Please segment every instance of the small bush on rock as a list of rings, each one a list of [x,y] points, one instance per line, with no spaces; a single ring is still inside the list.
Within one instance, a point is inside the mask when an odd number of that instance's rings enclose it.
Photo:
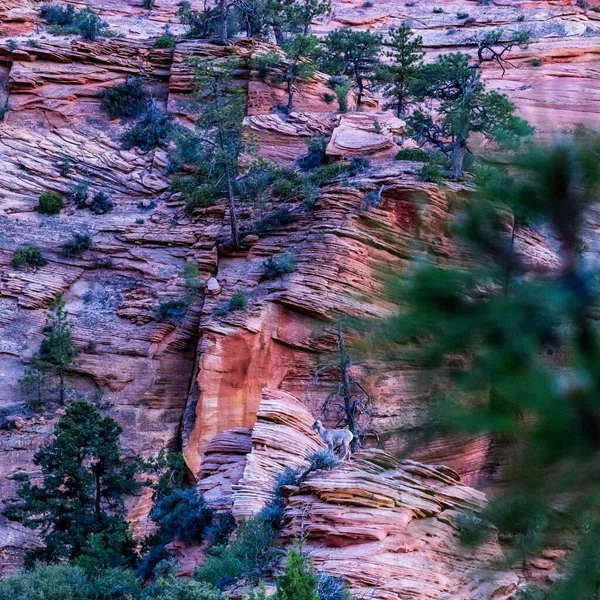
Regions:
[[[274,279],[282,275],[294,272],[296,267],[296,260],[294,255],[288,252],[286,252],[277,257],[270,257],[263,263],[265,279]]]
[[[173,120],[172,116],[161,111],[158,107],[151,105],[141,117],[123,136],[121,141],[124,149],[130,149],[134,147],[139,147],[142,151],[147,152],[157,147],[167,141],[171,135],[174,129]]]
[[[63,207],[63,197],[57,192],[49,192],[51,191],[40,194],[37,209],[38,212],[51,215],[58,214]]]
[[[12,260],[12,266],[16,269],[31,269],[35,270],[47,264],[47,262],[44,258],[39,247],[32,245],[21,245],[14,252]]]
[[[331,470],[337,467],[340,461],[332,452],[327,449],[321,449],[308,457],[311,470]]]
[[[153,507],[149,516],[157,523],[161,537],[166,541],[179,540],[187,544],[201,542],[208,527],[212,524],[214,516],[212,510],[207,506],[203,496],[193,488],[176,490],[158,500]]]
[[[169,300],[161,303],[158,308],[156,314],[156,318],[158,321],[165,322],[176,323],[182,320],[185,315],[187,305],[184,300]]]
[[[80,256],[83,252],[91,247],[91,238],[89,234],[85,233],[83,234],[79,233],[75,233],[71,239],[62,246],[61,253],[63,257],[70,258],[74,258]]]
[[[43,5],[40,10],[40,14],[51,26],[51,33],[58,35],[62,35],[79,34],[83,39],[92,41],[99,37],[107,34],[108,24],[89,6],[81,10],[75,10],[73,6],[63,7],[55,5]]]
[[[176,47],[176,38],[171,34],[166,34],[161,36],[157,37],[154,43],[154,47],[158,49],[168,49]]]
[[[104,91],[102,105],[112,119],[118,118],[127,119],[137,118],[142,115],[149,105],[150,99],[142,84],[142,80],[138,77],[128,77],[126,83],[117,85]]]
[[[113,208],[113,203],[109,195],[104,192],[100,191],[95,194],[89,207],[92,212],[97,215],[104,214],[110,212]]]

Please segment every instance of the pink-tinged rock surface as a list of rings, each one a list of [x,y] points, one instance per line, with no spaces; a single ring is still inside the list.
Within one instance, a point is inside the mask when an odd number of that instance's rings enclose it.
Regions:
[[[302,539],[318,571],[344,579],[355,596],[389,600],[400,598],[455,600],[482,600],[510,598],[516,590],[517,576],[508,569],[495,535],[487,544],[474,550],[463,547],[459,541],[457,518],[461,512],[477,512],[486,505],[484,494],[461,483],[457,473],[446,467],[434,467],[407,460],[399,461],[382,451],[370,450],[355,454],[349,461],[327,471],[320,470],[309,472],[297,487],[288,486],[282,540]],[[300,401],[291,395],[277,390],[264,390],[252,436],[252,450],[248,455],[243,477],[234,488],[233,514],[238,518],[245,518],[257,513],[270,498],[277,475],[287,467],[308,468],[307,458],[324,445],[310,429],[313,416]]]

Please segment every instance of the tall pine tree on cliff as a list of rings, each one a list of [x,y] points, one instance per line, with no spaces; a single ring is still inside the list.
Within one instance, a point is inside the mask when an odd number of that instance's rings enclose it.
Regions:
[[[101,416],[97,408],[85,401],[76,401],[70,404],[56,426],[52,442],[36,451],[33,462],[41,470],[42,478],[41,483],[32,483],[25,477],[18,491],[18,498],[9,503],[5,513],[8,518],[40,531],[44,548],[29,551],[25,563],[76,560],[84,565],[99,569],[115,566],[131,566],[136,560],[135,545],[125,518],[124,500],[141,488],[136,476],[138,469],[137,461],[126,462],[122,459],[119,438],[122,430],[113,419]]]
[[[500,30],[485,35],[478,45],[477,59],[473,62],[469,55],[460,53],[442,55],[435,61],[422,67],[413,89],[415,100],[424,103],[422,109],[415,111],[408,120],[409,128],[418,140],[432,144],[451,158],[450,173],[455,180],[462,179],[465,158],[469,150],[469,139],[474,132],[498,141],[510,142],[532,133],[532,129],[527,122],[514,115],[515,108],[506,95],[493,91],[487,91],[481,77],[481,68],[484,63],[496,62],[504,72],[507,54],[516,46],[526,47],[529,37],[525,34],[511,34],[505,40]],[[436,105],[435,113],[430,107],[433,101]]]

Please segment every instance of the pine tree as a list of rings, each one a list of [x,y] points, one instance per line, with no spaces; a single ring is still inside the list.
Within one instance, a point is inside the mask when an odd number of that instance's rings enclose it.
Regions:
[[[70,324],[68,320],[68,314],[65,308],[65,302],[62,294],[57,293],[49,311],[47,324],[44,330],[44,337],[41,344],[39,354],[35,361],[35,369],[58,377],[59,382],[58,387],[60,402],[64,406],[66,387],[66,377],[74,365],[75,359],[78,352],[72,340]]]
[[[343,28],[332,31],[325,40],[326,52],[324,56],[323,67],[326,72],[335,75],[346,75],[353,80],[357,91],[356,107],[359,111],[365,93],[377,79],[380,67],[380,56],[382,40],[381,36],[367,31],[356,31],[349,28]]]
[[[274,597],[277,600],[319,600],[317,593],[317,579],[312,571],[309,561],[304,557],[299,549],[295,549],[288,552],[286,559],[285,569],[283,574],[277,578],[277,591]]]
[[[138,491],[141,485],[136,478],[139,466],[137,461],[126,462],[121,458],[119,439],[122,430],[113,419],[101,416],[97,408],[85,401],[76,401],[69,405],[56,426],[52,442],[38,450],[34,456],[34,464],[41,469],[42,484],[32,484],[27,477],[18,490],[18,498],[9,503],[5,513],[8,518],[19,521],[28,527],[40,530],[44,544],[43,549],[32,551],[28,556],[29,565],[34,561],[55,562],[64,559],[92,560],[98,567],[131,564],[135,558],[135,544],[124,517],[124,499]]]
[[[549,596],[556,600],[595,600],[600,586],[600,556],[589,549],[600,547],[600,520],[597,501],[600,484],[600,340],[597,319],[600,302],[597,283],[598,272],[585,260],[583,239],[585,217],[600,193],[600,140],[584,137],[552,146],[540,146],[514,156],[510,168],[489,168],[479,173],[477,194],[462,204],[456,222],[456,254],[468,258],[468,266],[441,265],[435,257],[395,284],[393,298],[398,304],[397,316],[374,327],[374,340],[387,357],[418,362],[426,368],[426,386],[439,399],[433,416],[439,430],[489,436],[510,441],[509,470],[502,478],[506,485],[491,503],[485,515],[514,543],[509,559],[522,562],[548,545],[573,549],[562,576]],[[545,224],[556,243],[556,264],[538,264],[515,250],[513,220]]]
[[[384,107],[395,110],[397,117],[403,117],[406,113],[411,97],[413,85],[416,81],[424,54],[422,50],[423,40],[421,36],[416,36],[408,25],[404,25],[395,29],[391,29],[386,44],[391,49],[385,53],[391,62],[380,71],[385,84],[384,96],[391,100]]]
[[[431,143],[451,157],[450,175],[457,180],[463,177],[465,157],[469,151],[468,142],[472,133],[479,133],[489,138],[508,142],[533,133],[527,122],[514,115],[515,108],[506,95],[493,91],[487,92],[481,77],[481,65],[485,62],[496,62],[504,71],[505,57],[514,46],[526,47],[529,38],[522,34],[515,34],[505,42],[501,42],[502,32],[494,32],[485,36],[478,46],[478,59],[473,63],[469,55],[458,53],[443,55],[433,62],[422,67],[413,89],[415,100],[429,104],[433,101],[437,104],[435,114],[427,107],[414,112],[408,120],[409,127],[418,140]]]
[[[196,95],[202,106],[201,116],[195,125],[199,133],[200,159],[203,163],[202,168],[216,184],[224,181],[231,227],[231,248],[240,249],[240,240],[234,184],[238,172],[240,156],[245,147],[243,136],[243,120],[245,113],[245,105],[242,89],[232,80],[240,62],[233,58],[228,58],[218,63],[209,63],[200,60],[194,63],[197,91]]]

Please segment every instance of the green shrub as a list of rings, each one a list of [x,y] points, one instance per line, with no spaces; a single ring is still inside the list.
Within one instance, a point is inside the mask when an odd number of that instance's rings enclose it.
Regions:
[[[310,170],[324,164],[326,160],[326,149],[328,141],[325,137],[319,136],[308,140],[307,145],[307,150],[306,154],[300,157],[297,161],[299,167],[304,170]]]
[[[164,543],[174,540],[178,540],[187,544],[194,543],[199,543],[203,540],[206,529],[212,524],[214,516],[213,511],[207,506],[203,496],[193,488],[175,490],[159,499],[154,505],[150,513],[151,519],[158,525],[160,534]]]
[[[49,565],[47,566],[37,566],[31,570],[21,572],[0,581],[0,600],[136,600],[141,599],[142,591],[140,582],[133,571],[118,569],[109,569],[92,576],[87,574],[83,568],[70,565]]]
[[[77,11],[71,5],[65,8],[55,5],[45,5],[40,8],[40,13],[43,19],[47,21],[51,26],[51,32],[57,35],[62,35],[79,34],[83,39],[92,41],[103,35],[107,35],[108,24],[102,20],[98,14],[89,6],[81,10]]]
[[[132,119],[141,116],[147,109],[150,102],[150,98],[147,92],[143,89],[142,80],[138,77],[128,77],[126,83],[117,85],[105,90],[102,101],[102,105],[111,118]]]
[[[237,528],[235,538],[226,546],[214,546],[206,560],[197,568],[194,574],[194,579],[210,584],[220,589],[243,579],[251,583],[257,584],[264,575],[273,565],[279,556],[279,552],[275,545],[276,533],[269,523],[259,516],[241,523]]]
[[[460,20],[464,20],[469,18],[469,14],[465,12],[459,12],[456,14],[456,18]]]
[[[410,148],[406,149],[403,149],[398,152],[395,157],[396,160],[410,161],[419,162],[429,162],[430,158],[430,154],[426,151],[419,148]]]
[[[241,311],[246,309],[248,305],[248,298],[243,292],[239,291],[233,295],[229,301],[216,308],[214,312],[215,316],[224,316],[231,312]]]
[[[442,7],[435,7],[432,12],[436,14],[440,14],[444,12]]]
[[[52,215],[58,214],[63,207],[63,197],[57,192],[48,191],[41,194],[39,197],[38,205],[36,209],[39,213]]]
[[[254,229],[256,234],[260,236],[265,235],[268,230],[274,229],[293,223],[293,216],[288,208],[282,207],[271,212],[262,219],[257,222]]]
[[[333,452],[327,449],[321,449],[309,456],[308,458],[311,470],[331,470],[337,467],[340,462]]]
[[[43,257],[39,247],[32,245],[22,245],[15,249],[12,260],[12,266],[16,269],[31,269],[35,270],[47,264],[47,262]]]
[[[42,6],[40,9],[40,16],[51,25],[65,26],[72,25],[75,19],[75,8],[70,5],[66,7],[48,4]]]
[[[358,156],[354,156],[349,160],[348,170],[350,174],[354,175],[362,173],[370,169],[371,165],[371,161],[368,157]]]
[[[168,600],[228,600],[217,588],[203,582],[191,580],[183,580],[175,577],[171,577],[167,579],[161,579],[150,588],[146,596],[149,600],[153,599]]]
[[[200,183],[197,178],[192,176],[186,177],[178,177],[173,178],[171,189],[172,191],[181,193],[188,212],[192,212],[196,209],[201,208],[205,208],[214,205],[220,191],[213,185],[209,183]]]
[[[434,183],[442,183],[445,177],[445,173],[443,169],[440,165],[436,164],[426,164],[420,170],[419,174],[423,181]]]
[[[139,147],[142,151],[147,152],[166,142],[172,134],[174,129],[173,120],[172,116],[162,111],[154,105],[150,105],[138,121],[125,132],[121,140],[124,149],[130,149],[134,147]]]
[[[72,187],[67,196],[76,204],[77,208],[82,209],[86,207],[89,193],[89,181],[85,179],[81,179]]]
[[[328,104],[329,104],[333,103],[336,99],[336,94],[328,93],[324,93],[323,96],[324,101]]]
[[[169,300],[161,303],[156,312],[156,319],[161,322],[165,322],[176,323],[182,320],[185,315],[185,312],[187,308],[187,303],[183,300]]]
[[[294,272],[296,267],[296,260],[294,255],[290,252],[286,252],[277,257],[270,257],[263,263],[264,271],[264,275],[266,279],[273,279],[285,274],[288,274]]]
[[[83,252],[91,247],[91,238],[89,234],[85,233],[83,234],[79,233],[75,233],[71,239],[62,246],[61,255],[67,258],[74,258],[80,256]]]
[[[104,214],[110,212],[113,208],[113,203],[109,195],[102,191],[100,191],[95,194],[89,207],[92,212],[97,215]]]
[[[539,58],[534,58],[528,61],[531,66],[536,67],[541,67],[544,63],[543,64],[543,59]]]
[[[273,600],[319,600],[317,593],[317,577],[314,572],[309,559],[305,557],[299,549],[294,549],[287,552],[284,572],[276,579],[277,591]]]
[[[171,34],[166,34],[161,36],[157,37],[154,43],[154,47],[158,49],[170,49],[176,47],[176,38]]]
[[[349,165],[339,162],[328,165],[324,165],[313,170],[309,175],[310,181],[319,186],[327,185],[334,181],[336,178],[345,173],[349,173],[350,169]]]

